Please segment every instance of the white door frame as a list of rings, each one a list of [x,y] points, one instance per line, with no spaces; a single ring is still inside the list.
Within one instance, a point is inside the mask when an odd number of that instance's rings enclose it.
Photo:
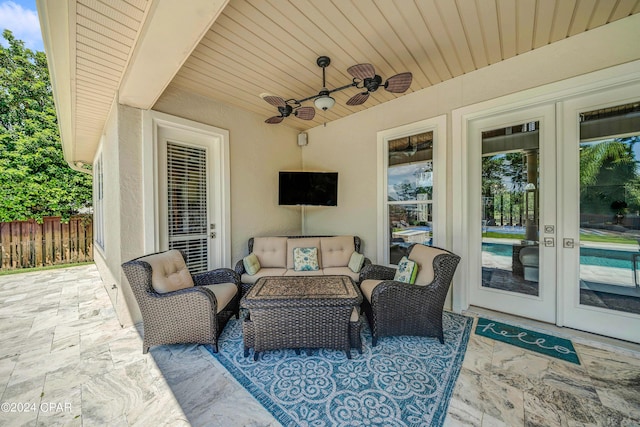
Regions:
[[[212,243],[214,249],[215,259],[210,259],[211,268],[227,267],[231,265],[230,173],[229,150],[229,132],[223,129],[162,113],[150,110],[143,112],[142,138],[143,142],[143,210],[142,214],[144,218],[144,253],[151,253],[166,249],[161,247],[160,230],[161,223],[160,218],[161,210],[159,206],[158,187],[158,137],[161,130],[167,130],[174,134],[179,133],[195,135],[199,138],[204,138],[211,142],[214,152],[212,158],[215,164],[211,165],[213,172],[211,193],[215,195],[213,216],[219,220],[215,227],[217,236]]]
[[[432,213],[434,226],[432,231],[434,246],[447,247],[446,235],[447,226],[446,193],[446,183],[447,171],[446,158],[447,127],[446,114],[432,118],[378,132],[377,137],[378,168],[377,181],[378,206],[377,219],[377,262],[389,266],[389,237],[386,230],[389,230],[387,196],[388,141],[417,134],[433,131],[433,209]]]
[[[469,201],[472,196],[469,192],[471,176],[468,171],[469,163],[469,124],[472,120],[524,108],[529,108],[546,104],[554,104],[578,95],[582,95],[598,91],[604,91],[640,81],[640,60],[582,75],[565,80],[526,90],[487,101],[452,110],[452,150],[456,157],[456,161],[452,162],[451,183],[453,237],[452,250],[462,257],[453,284],[453,311],[460,312],[469,308],[471,279],[474,279],[469,261],[475,248],[471,248],[467,241],[470,231],[469,226],[470,210]],[[562,136],[562,124],[560,120],[556,126],[559,141]],[[563,293],[557,293],[558,305],[562,304]],[[556,322],[560,326],[564,325],[561,313]],[[555,114],[559,114],[558,108]]]

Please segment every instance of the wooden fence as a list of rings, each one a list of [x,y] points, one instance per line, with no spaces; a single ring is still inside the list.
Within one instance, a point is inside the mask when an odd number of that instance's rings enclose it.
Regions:
[[[35,220],[8,222],[0,223],[0,271],[31,267],[39,267],[52,265],[93,261],[93,228],[91,215],[73,216],[68,223],[62,223],[61,217],[45,217],[42,224],[38,224]]]

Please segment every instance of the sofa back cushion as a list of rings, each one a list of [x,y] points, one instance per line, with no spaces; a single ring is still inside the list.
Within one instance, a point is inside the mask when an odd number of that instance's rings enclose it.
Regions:
[[[337,236],[333,237],[320,237],[322,264],[323,268],[330,267],[343,267],[348,266],[352,253],[355,251],[354,236]]]
[[[408,258],[413,261],[418,265],[418,273],[414,284],[421,285],[425,285],[429,284],[433,281],[434,277],[433,261],[436,256],[440,254],[446,254],[449,252],[439,249],[419,244],[415,244],[412,248]]]
[[[312,237],[308,238],[287,238],[287,269],[293,270],[295,266],[294,265],[294,248],[318,248],[318,254],[317,259],[320,269],[323,268],[321,252],[320,251],[320,237]]]
[[[194,282],[181,253],[177,250],[170,250],[165,252],[151,255],[138,259],[146,262],[151,266],[152,272],[152,286],[155,291],[159,293],[165,293],[187,288],[194,286]]]
[[[287,237],[254,237],[253,252],[257,257],[261,268],[286,268],[287,262]]]

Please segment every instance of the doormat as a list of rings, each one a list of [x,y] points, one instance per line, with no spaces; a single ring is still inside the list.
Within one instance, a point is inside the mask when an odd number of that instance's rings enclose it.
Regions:
[[[529,330],[516,326],[502,323],[482,318],[478,318],[478,323],[476,327],[475,334],[513,345],[518,347],[580,365],[578,356],[570,340],[565,339],[542,333]]]
[[[353,350],[351,359],[347,359],[344,351],[321,349],[298,355],[294,350],[272,350],[261,353],[258,362],[244,355],[241,320],[231,319],[219,339],[219,353],[212,353],[237,380],[249,392],[285,427],[303,426],[324,427],[354,426],[385,427],[438,427],[443,425],[452,393],[460,371],[472,326],[472,318],[445,311],[443,315],[444,345],[435,338],[402,336],[381,338],[376,347],[372,347],[369,328],[363,324],[363,355]]]

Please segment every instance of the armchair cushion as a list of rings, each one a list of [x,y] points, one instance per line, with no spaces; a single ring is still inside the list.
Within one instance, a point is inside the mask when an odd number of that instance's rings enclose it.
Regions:
[[[361,291],[364,297],[369,301],[371,301],[371,297],[374,289],[378,285],[383,282],[383,280],[369,279],[367,279],[362,282],[360,286]]]
[[[415,283],[419,285],[427,285],[434,281],[434,276],[433,261],[436,256],[442,254],[450,254],[450,252],[434,247],[416,244],[412,248],[408,256],[408,258],[416,263],[418,267],[418,272]]]
[[[303,271],[315,271],[319,270],[318,255],[318,251],[317,247],[304,248],[300,247],[296,247],[293,251],[294,265],[294,270],[298,272]]]
[[[398,264],[398,268],[394,276],[394,280],[405,283],[409,283],[411,284],[415,283],[418,272],[418,267],[416,262],[410,260],[406,257],[402,257]]]
[[[154,290],[159,293],[167,293],[195,286],[194,282],[181,253],[177,250],[170,250],[165,252],[156,254],[141,258],[139,259],[148,263],[152,269],[152,274],[151,283]]]
[[[243,263],[246,273],[250,275],[254,275],[260,270],[261,266],[259,261],[256,255],[253,252],[247,256],[243,259]]]
[[[216,297],[217,303],[217,314],[224,310],[231,301],[233,300],[237,293],[237,285],[234,283],[221,283],[217,284],[202,285],[202,287],[206,288],[212,291]]]

